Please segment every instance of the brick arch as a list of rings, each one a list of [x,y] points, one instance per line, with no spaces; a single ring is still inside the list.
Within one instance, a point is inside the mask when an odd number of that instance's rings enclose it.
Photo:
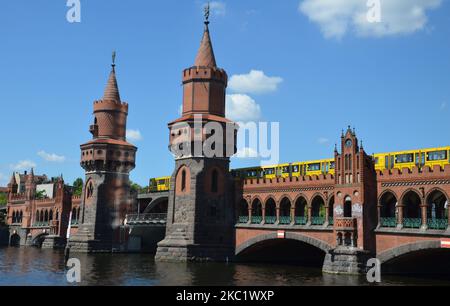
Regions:
[[[273,200],[277,208],[278,202],[276,201],[276,197],[274,195],[270,195],[266,197],[264,202],[262,202],[264,210],[265,208],[265,207],[268,201],[271,199]]]
[[[335,204],[336,200],[336,198],[334,194],[330,195],[330,196],[328,200],[329,201],[325,203],[329,206],[330,206],[331,202],[331,200],[333,200],[333,204]]]
[[[382,264],[390,261],[404,255],[415,252],[423,250],[441,249],[441,242],[437,240],[431,240],[427,241],[423,241],[407,244],[401,245],[397,247],[384,251],[378,254],[377,257]]]
[[[295,205],[300,198],[304,198],[305,202],[306,201],[308,207],[309,200],[307,196],[305,194],[301,193],[299,194],[295,197],[294,202],[293,200],[294,205],[295,207]]]
[[[422,202],[422,197],[420,193],[417,189],[412,188],[408,188],[410,189],[405,190],[402,194],[398,201],[399,201],[400,204],[403,205],[404,198],[408,193],[413,192],[418,196],[420,200],[420,204],[424,204]]]
[[[328,202],[325,199],[324,195],[319,192],[316,193],[312,195],[314,196],[311,197],[309,202],[306,203],[308,203],[308,207],[312,207],[312,203],[316,197],[320,197],[323,201],[324,205]]]
[[[297,233],[291,233],[287,232],[285,240],[294,240],[302,242],[315,247],[321,250],[327,254],[332,248],[332,246],[325,242],[321,240]],[[257,244],[262,243],[265,241],[275,240],[279,238],[276,232],[272,233],[259,235],[248,240],[243,243],[236,248],[235,253],[236,256],[240,254],[249,248]]]
[[[442,193],[446,198],[447,201],[450,202],[450,198],[449,196],[442,188],[438,187],[435,187],[433,188],[426,193],[425,198],[426,203],[428,206],[428,198],[433,192],[438,191]]]
[[[391,189],[387,189],[383,191],[378,198],[377,203],[378,201],[378,205],[381,205],[381,200],[385,194],[390,193],[395,197],[398,202],[399,200],[399,198],[396,192],[395,192]]]
[[[264,208],[264,201],[262,201],[261,197],[257,195],[257,196],[252,197],[251,200],[250,204],[249,204],[251,209],[253,209],[253,204],[257,198],[260,201],[262,209]]]
[[[293,202],[291,197],[287,194],[283,194],[280,198],[279,203],[276,204],[281,204],[281,203],[285,198],[289,200],[291,204],[291,205],[295,202]]]
[[[222,195],[224,192],[224,188],[225,174],[226,170],[222,167],[217,165],[215,165],[205,170],[203,176],[204,174],[204,191],[209,194],[213,194]],[[215,170],[217,174],[217,178],[216,186],[217,190],[216,192],[212,192],[213,174]]]
[[[188,194],[190,193],[191,185],[191,173],[190,168],[188,165],[184,164],[177,169],[175,177],[175,187],[174,185],[175,194],[178,195]],[[184,187],[183,184],[183,171],[184,173]]]

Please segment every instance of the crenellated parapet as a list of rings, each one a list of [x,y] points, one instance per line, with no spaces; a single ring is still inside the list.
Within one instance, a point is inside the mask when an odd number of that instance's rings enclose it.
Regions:
[[[395,169],[391,169],[393,170],[386,169],[382,171],[377,171],[377,181],[381,183],[385,182],[403,180],[424,180],[441,179],[445,179],[450,180],[450,165],[446,165],[443,167],[436,165],[433,168],[426,166],[422,168],[414,167],[412,169],[406,168],[401,169],[403,170]]]
[[[334,175],[330,174],[320,174],[322,175],[305,176],[285,178],[265,179],[246,179],[242,181],[243,187],[244,192],[250,192],[254,190],[269,189],[275,190],[280,189],[287,189],[303,187],[312,186],[310,187],[319,186],[332,186],[335,182]]]
[[[215,67],[199,67],[193,66],[195,67],[188,68],[183,71],[182,82],[184,84],[198,80],[204,81],[213,80],[222,83],[226,85],[228,81],[228,76],[225,70]]]
[[[100,111],[111,111],[122,112],[126,114],[128,114],[128,110],[129,106],[127,102],[118,102],[111,100],[97,100],[95,101],[94,102],[94,113]]]

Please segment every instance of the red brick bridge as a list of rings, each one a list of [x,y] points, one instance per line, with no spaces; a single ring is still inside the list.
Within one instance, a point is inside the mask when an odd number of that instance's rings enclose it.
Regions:
[[[428,167],[396,170],[375,171],[370,157],[365,154],[364,149],[357,146],[347,147],[344,144],[348,138],[357,143],[355,135],[349,132],[343,138],[342,153],[335,152],[336,175],[328,175],[282,178],[272,180],[250,179],[240,182],[236,200],[238,220],[236,227],[236,257],[256,259],[268,256],[273,258],[279,256],[273,249],[286,245],[288,259],[297,259],[308,253],[303,250],[296,252],[292,248],[294,240],[299,245],[307,246],[315,250],[311,257],[332,253],[336,250],[353,250],[366,252],[367,257],[376,257],[384,264],[399,263],[410,255],[414,258],[430,261],[432,256],[445,254],[450,259],[450,230],[449,226],[450,164],[443,167],[437,166],[432,169]]]

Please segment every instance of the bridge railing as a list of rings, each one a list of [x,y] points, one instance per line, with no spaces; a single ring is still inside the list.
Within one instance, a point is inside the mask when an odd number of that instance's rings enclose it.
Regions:
[[[167,219],[167,214],[129,214],[126,216],[127,224],[138,224],[157,223],[166,223]]]

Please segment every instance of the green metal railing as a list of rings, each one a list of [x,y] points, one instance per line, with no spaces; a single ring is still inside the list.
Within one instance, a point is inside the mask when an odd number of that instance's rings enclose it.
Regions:
[[[403,221],[403,227],[406,228],[420,228],[422,224],[422,219],[420,218],[404,218]]]
[[[298,225],[306,225],[307,223],[307,217],[303,217],[305,216],[301,217],[295,217],[295,224]]]
[[[391,228],[395,228],[397,225],[397,221],[395,217],[386,217],[384,218],[380,218],[380,223],[381,227]]]
[[[33,227],[44,227],[49,226],[49,222],[35,222],[33,225]]]
[[[268,224],[275,224],[277,218],[275,217],[277,216],[265,216],[265,223]]]
[[[332,226],[334,225],[334,218],[333,217],[329,217],[328,220],[329,225]]]
[[[243,224],[244,224],[248,223],[249,219],[249,217],[247,216],[239,216],[238,223]]]
[[[291,223],[291,217],[289,216],[280,216],[280,222],[278,223],[286,225]]]
[[[321,217],[315,216],[311,218],[311,225],[323,225],[325,222],[325,217]]]
[[[427,222],[428,228],[431,229],[444,230],[448,228],[448,219],[428,219]]]
[[[79,221],[74,219],[75,220],[71,220],[71,225],[78,225],[79,223]]]
[[[251,221],[252,224],[260,224],[262,221],[262,216],[252,216]]]

